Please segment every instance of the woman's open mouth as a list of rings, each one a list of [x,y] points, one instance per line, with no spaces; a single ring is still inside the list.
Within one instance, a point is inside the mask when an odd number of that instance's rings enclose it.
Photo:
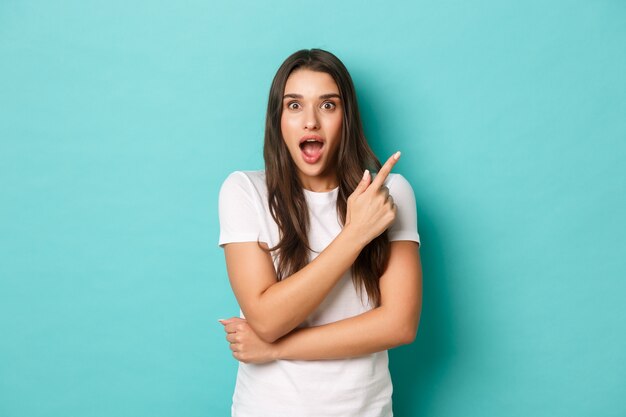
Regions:
[[[322,151],[324,146],[324,140],[319,136],[312,136],[306,136],[300,139],[300,144],[299,146],[301,150],[302,156],[305,162],[310,164],[314,164],[318,162],[322,155]]]

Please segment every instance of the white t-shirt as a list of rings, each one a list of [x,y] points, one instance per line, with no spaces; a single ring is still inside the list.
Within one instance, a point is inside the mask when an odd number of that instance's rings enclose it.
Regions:
[[[392,386],[389,372],[387,350],[360,357],[347,359],[310,361],[280,360],[260,365],[240,363],[232,406],[232,417],[387,417],[392,416]],[[234,242],[265,242],[271,248],[279,242],[279,230],[269,211],[264,171],[238,171],[231,174],[222,185],[219,196],[220,246]],[[358,315],[371,309],[364,289],[360,298],[352,281],[352,274],[348,270],[321,304],[299,327],[317,326]],[[336,209],[337,189],[321,193],[304,190],[310,216],[309,244],[312,250],[310,256],[312,260],[342,231]],[[389,240],[419,241],[414,193],[409,183],[400,174],[390,174],[385,183],[397,206],[396,220],[389,230]]]

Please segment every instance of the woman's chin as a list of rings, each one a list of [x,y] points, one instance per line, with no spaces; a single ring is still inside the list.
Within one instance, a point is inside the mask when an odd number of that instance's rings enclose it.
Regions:
[[[299,171],[303,174],[309,176],[317,176],[321,174],[324,170],[325,166],[325,160],[321,156],[318,158],[316,158],[314,162],[308,161],[303,158],[300,159],[299,163],[296,164]]]

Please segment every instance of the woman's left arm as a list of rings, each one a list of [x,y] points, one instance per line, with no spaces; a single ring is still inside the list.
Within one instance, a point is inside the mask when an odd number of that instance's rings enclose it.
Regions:
[[[262,363],[278,359],[301,360],[317,360],[356,357],[384,350],[412,342],[415,338],[419,322],[422,300],[422,274],[418,243],[410,241],[392,241],[391,245],[390,258],[387,268],[380,279],[381,306],[356,316],[320,326],[297,329],[271,344],[261,341],[243,319],[235,318],[222,321],[234,357],[241,362]]]

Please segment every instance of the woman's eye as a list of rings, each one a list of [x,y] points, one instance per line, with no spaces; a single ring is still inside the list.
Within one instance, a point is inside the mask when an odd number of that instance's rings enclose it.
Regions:
[[[300,106],[298,102],[291,102],[287,104],[287,107],[292,110],[296,110],[300,108]]]
[[[335,108],[336,107],[335,103],[331,102],[325,102],[322,104],[322,108],[326,110],[331,110]]]

